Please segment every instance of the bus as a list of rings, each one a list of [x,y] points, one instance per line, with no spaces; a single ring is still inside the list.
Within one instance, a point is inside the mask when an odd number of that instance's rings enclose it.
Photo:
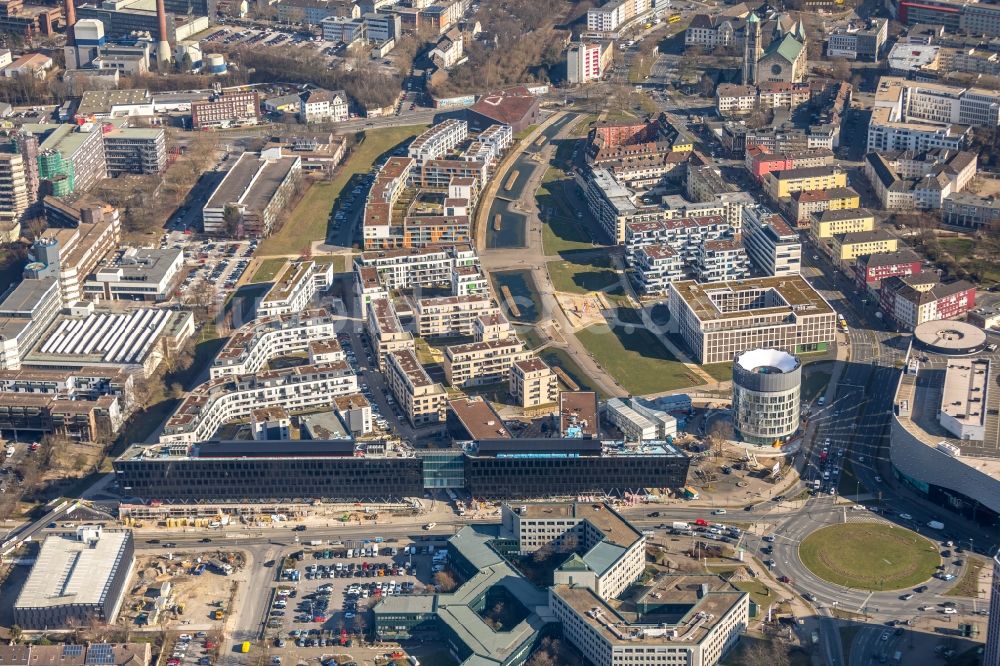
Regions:
[[[668,19],[668,23],[676,23],[680,21],[681,19],[681,15],[676,13],[671,15]]]

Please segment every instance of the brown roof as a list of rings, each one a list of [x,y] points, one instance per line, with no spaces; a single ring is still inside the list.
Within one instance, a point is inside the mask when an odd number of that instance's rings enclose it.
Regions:
[[[512,125],[524,119],[538,103],[537,98],[533,95],[522,85],[500,91],[493,92],[483,95],[470,109],[475,112],[504,124]]]

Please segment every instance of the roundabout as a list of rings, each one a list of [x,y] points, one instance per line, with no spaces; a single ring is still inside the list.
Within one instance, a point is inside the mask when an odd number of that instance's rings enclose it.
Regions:
[[[803,565],[816,576],[830,583],[856,589],[875,591],[899,590],[919,585],[932,577],[941,561],[936,546],[924,537],[903,528],[877,523],[848,523],[832,525],[815,531],[801,541],[799,548],[799,557]]]

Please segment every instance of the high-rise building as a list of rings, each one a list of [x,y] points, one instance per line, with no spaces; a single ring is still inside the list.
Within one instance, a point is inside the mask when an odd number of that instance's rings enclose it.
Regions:
[[[6,238],[14,240],[20,235],[20,224],[24,214],[31,202],[27,185],[24,161],[21,155],[17,153],[0,153],[0,237],[7,242],[12,242]]]

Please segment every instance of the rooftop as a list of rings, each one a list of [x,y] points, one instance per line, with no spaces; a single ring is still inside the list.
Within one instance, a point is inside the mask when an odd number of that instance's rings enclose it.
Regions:
[[[479,396],[449,400],[449,405],[453,412],[472,439],[480,439],[511,438],[510,434],[506,428],[501,417],[488,402]]]
[[[131,567],[134,562],[125,560],[125,549],[132,540],[131,531],[104,531],[98,526],[82,526],[73,534],[53,534],[45,538],[34,565],[15,604],[15,608],[41,608],[71,605],[96,605],[104,602],[113,578],[120,567]]]
[[[801,275],[754,278],[707,283],[699,283],[691,280],[674,282],[671,286],[701,321],[731,318],[741,318],[752,317],[763,308],[802,315],[831,314],[835,311],[824,298]],[[743,295],[755,295],[752,302],[739,304],[734,297]]]

